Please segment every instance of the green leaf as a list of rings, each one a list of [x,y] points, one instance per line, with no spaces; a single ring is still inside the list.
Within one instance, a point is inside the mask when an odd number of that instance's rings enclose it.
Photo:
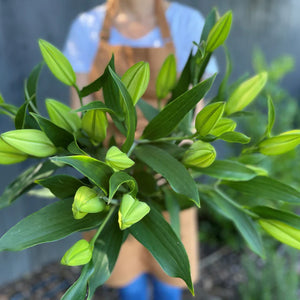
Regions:
[[[216,207],[218,212],[233,222],[251,249],[257,254],[262,257],[264,257],[264,251],[261,238],[259,232],[255,227],[255,225],[251,218],[245,213],[243,208],[236,203],[225,194],[220,191],[216,191],[210,190],[207,195],[204,195],[203,198],[208,204]]]
[[[21,129],[25,128],[26,114],[28,106],[28,104],[26,101],[18,110],[15,117],[15,128],[17,129]]]
[[[32,166],[25,171],[20,174],[16,179],[5,188],[3,193],[0,198],[0,209],[8,206],[20,196],[24,193],[31,189],[35,184],[35,180],[36,180],[50,176],[57,168],[57,166],[48,161],[44,162],[34,166]]]
[[[217,102],[208,105],[203,108],[197,115],[195,122],[195,126],[197,131],[200,136],[205,136],[210,133],[210,132],[215,126],[221,118],[224,111],[225,106],[225,102]]]
[[[265,206],[256,206],[249,209],[263,219],[275,220],[283,222],[290,226],[300,230],[300,217],[297,215],[293,213],[286,211],[280,210]]]
[[[76,280],[76,281],[65,293],[62,297],[61,300],[81,300],[86,298],[87,283],[92,274],[95,270],[94,266],[90,266],[90,262],[87,266],[86,264],[82,269],[80,277]]]
[[[94,93],[100,90],[104,85],[107,79],[108,72],[106,68],[104,73],[98,78],[94,81],[88,85],[82,88],[81,92],[80,90],[80,95],[82,98]],[[111,59],[108,65],[109,66],[114,70],[115,70],[114,61],[114,55],[112,55]]]
[[[131,67],[123,74],[122,79],[121,79],[129,93],[132,99],[133,103],[133,105],[137,105],[136,104],[145,92],[147,88],[149,82],[150,76],[150,68],[148,63],[142,61],[137,63]]]
[[[124,172],[116,172],[110,177],[109,184],[109,199],[111,200],[114,196],[116,192],[117,192],[121,185],[125,184],[129,187],[130,191],[129,194],[133,196],[134,197],[136,196],[138,189],[138,187],[135,179],[126,173]]]
[[[93,255],[91,263],[95,267],[94,271],[92,275],[89,279],[88,284],[89,289],[88,292],[88,299],[92,299],[92,297],[97,287],[105,283],[110,276],[116,263],[123,239],[123,232],[119,228],[117,220],[117,213],[114,213],[109,220],[103,229],[100,235],[96,241],[94,247]]]
[[[81,120],[77,114],[76,112],[72,111],[70,107],[56,100],[52,99],[46,99],[45,104],[46,102],[46,107],[50,118],[53,123],[71,133],[76,132],[81,126]]]
[[[268,76],[268,72],[262,72],[241,83],[233,92],[230,96],[226,105],[225,112],[229,115],[242,110],[247,106],[254,100],[264,87],[267,82]]]
[[[275,238],[281,242],[286,244],[299,250],[300,250],[300,230],[292,227],[282,222],[275,220],[269,220],[261,219],[260,218],[259,223],[265,231]]]
[[[67,164],[72,166],[96,185],[101,188],[104,193],[107,194],[108,187],[109,181],[109,177],[112,175],[113,171],[109,166],[102,162],[98,160],[88,156],[80,155],[72,156],[53,157],[50,159],[54,162],[59,162]]]
[[[203,98],[210,88],[215,78],[215,75],[200,83],[171,102],[148,124],[143,133],[143,138],[152,140],[167,136],[176,127],[189,111],[193,109],[198,102]]]
[[[67,198],[72,197],[74,196],[78,188],[84,184],[79,180],[73,177],[66,175],[57,175],[50,177],[46,178],[37,180],[35,182],[40,185],[44,187],[49,189],[56,197],[63,199]]]
[[[208,52],[212,52],[217,48],[224,43],[228,36],[231,28],[232,20],[232,13],[233,12],[229,11],[223,15],[216,23],[211,30],[207,38],[207,42],[206,51]]]
[[[159,114],[159,111],[157,109],[147,102],[141,99],[140,99],[137,105],[142,112],[144,116],[147,120],[147,121],[151,121],[155,116]]]
[[[54,124],[54,123],[47,119],[37,114],[33,113],[30,114],[35,118],[35,119],[39,125],[42,131],[43,131],[56,147],[60,147],[67,148],[70,143],[74,140],[74,138],[72,134],[66,130]]]
[[[249,143],[251,139],[247,136],[242,133],[233,131],[230,131],[226,132],[217,137],[219,139],[223,140],[227,142],[234,143],[238,143],[245,144]]]
[[[200,40],[200,42],[202,41],[206,41],[208,37],[209,33],[210,32],[217,21],[218,15],[217,9],[214,7],[210,12],[205,19],[205,23],[203,28]]]
[[[189,86],[192,81],[191,71],[191,67],[193,56],[192,51],[191,51],[187,61],[181,74],[178,80],[176,85],[173,89],[172,92],[172,96],[170,101],[172,101],[178,97],[189,89]]]
[[[157,76],[156,81],[156,94],[158,99],[164,99],[172,89],[176,83],[177,74],[176,67],[176,60],[174,54],[171,54],[167,56],[167,57],[163,63],[163,64]]]
[[[202,173],[218,179],[234,181],[247,181],[253,178],[257,175],[254,171],[242,164],[235,161],[227,160],[218,160],[220,161],[215,161],[212,165],[206,168],[193,169],[198,171],[197,172],[196,174]]]
[[[178,194],[177,194],[171,190],[167,189],[164,189],[165,201],[166,207],[170,217],[170,222],[171,226],[176,234],[180,239],[180,216],[179,218],[180,210],[180,206],[177,197]]]
[[[34,129],[20,129],[18,130],[14,130],[6,132],[1,135],[2,139],[8,144],[25,153],[37,157],[47,157],[55,154],[57,150],[51,141],[46,135],[43,131],[38,130]]]
[[[103,102],[99,101],[93,101],[75,110],[75,112],[80,112],[92,110],[96,109],[100,110],[104,112],[107,112],[114,115],[115,113],[112,109],[108,108]]]
[[[43,63],[39,63],[41,64],[36,65],[30,74],[28,80],[26,80],[25,85],[25,97],[26,101],[30,102],[34,107],[37,107],[36,98],[37,90],[37,86],[40,73],[43,66]]]
[[[115,72],[109,67],[108,66],[110,74],[113,80],[117,86],[123,99],[126,112],[126,120],[125,118],[127,129],[127,133],[126,140],[123,145],[122,147],[122,151],[127,152],[128,152],[132,145],[134,141],[135,132],[136,128],[136,111],[135,111],[131,97],[124,85]]]
[[[72,86],[76,84],[76,76],[74,71],[70,63],[60,50],[59,50],[51,44],[45,40],[39,39],[39,46],[43,57],[47,65],[51,71],[54,75],[58,79],[62,82],[67,85]]]
[[[0,239],[0,251],[19,251],[36,245],[61,239],[73,233],[74,232],[91,229],[101,224],[105,214],[92,214],[81,220],[74,220],[72,212],[72,205],[73,199],[67,199],[65,200],[61,200],[49,205],[26,217],[6,232]]]
[[[192,201],[199,207],[200,205],[200,201],[198,193],[196,184],[189,173],[182,164],[169,154],[163,150],[151,145],[143,145],[135,148],[134,152],[136,156],[151,168],[155,171],[163,176],[167,180],[174,191],[178,193],[186,196]]]
[[[167,222],[159,212],[155,208],[151,207],[151,212],[139,222],[132,226],[129,230],[132,235],[142,244],[147,248],[163,269],[169,276],[182,278],[186,283],[192,294],[194,294],[193,285],[191,279],[189,261],[185,250],[180,240]]]
[[[293,203],[295,204],[300,203],[300,192],[293,188],[281,182],[271,178],[263,176],[259,176],[254,178],[249,181],[243,182],[224,182],[225,184],[238,191],[244,194],[257,198],[264,198],[269,199],[276,202],[281,201],[288,203]]]
[[[268,124],[266,129],[266,133],[265,133],[267,137],[269,137],[275,121],[275,109],[274,104],[271,97],[268,97]]]
[[[88,299],[91,300],[97,287],[103,284],[110,276],[113,269],[119,253],[123,238],[123,232],[119,229],[117,221],[117,211],[109,218],[109,219],[102,230],[94,245],[93,256],[89,264],[85,265],[78,280],[71,286],[63,296],[61,300],[83,300],[86,296],[87,286],[88,288]]]

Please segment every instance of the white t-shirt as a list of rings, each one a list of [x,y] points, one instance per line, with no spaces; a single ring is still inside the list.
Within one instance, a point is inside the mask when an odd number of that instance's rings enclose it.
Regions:
[[[64,49],[64,53],[77,73],[89,73],[91,69],[99,44],[99,35],[105,15],[107,5],[103,4],[79,15],[73,22],[70,29]],[[177,61],[177,71],[181,73],[187,60],[194,41],[199,42],[205,20],[201,14],[196,10],[190,7],[175,2],[171,2],[166,12],[166,19],[169,25],[173,42],[174,42]],[[159,28],[157,27],[144,36],[138,39],[132,39],[125,37],[112,26],[109,43],[113,45],[124,45],[134,47],[158,47],[162,46],[163,42]],[[218,67],[215,58],[212,57],[206,69],[206,74],[212,74],[218,71]]]

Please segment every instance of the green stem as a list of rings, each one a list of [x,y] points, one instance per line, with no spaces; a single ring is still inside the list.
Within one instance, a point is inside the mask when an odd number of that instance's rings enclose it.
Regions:
[[[255,213],[253,213],[247,209],[246,209],[238,204],[221,191],[217,186],[214,186],[214,189],[217,194],[218,194],[227,201],[235,207],[246,214],[255,219],[259,218],[258,217]]]
[[[135,141],[134,142],[131,147],[127,153],[127,156],[130,157],[130,156],[134,150],[138,143],[139,142]]]
[[[112,208],[111,208],[106,217],[97,231],[97,232],[91,240],[90,243],[90,245],[94,245],[95,242],[104,228],[107,223],[117,208],[116,206]]]
[[[174,137],[170,137],[162,138],[155,140],[140,140],[135,143],[141,144],[152,143],[156,143],[168,141],[176,141],[181,140],[192,139],[197,135],[195,134],[188,136]]]
[[[83,106],[83,102],[80,91],[79,87],[75,84],[72,86],[75,88],[78,95],[80,101],[80,105]]]

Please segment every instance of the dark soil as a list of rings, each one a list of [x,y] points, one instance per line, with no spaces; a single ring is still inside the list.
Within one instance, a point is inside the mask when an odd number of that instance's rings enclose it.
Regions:
[[[201,278],[200,282],[195,285],[195,298],[187,291],[184,292],[184,300],[193,300],[197,299],[206,300],[238,300],[238,285],[245,279],[241,268],[238,254],[225,247],[220,249],[216,249],[212,250],[202,246],[201,253],[201,261],[200,265]],[[39,272],[24,277],[13,283],[0,287],[0,300],[58,300],[68,288],[78,277],[80,273],[80,267],[75,267],[71,268],[63,266],[58,263],[53,263],[43,267]],[[105,287],[99,287],[94,297],[94,300],[113,300],[118,299],[118,294],[117,290],[109,288]]]

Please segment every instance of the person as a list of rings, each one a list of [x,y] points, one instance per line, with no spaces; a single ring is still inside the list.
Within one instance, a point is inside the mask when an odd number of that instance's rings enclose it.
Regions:
[[[176,2],[168,2],[164,0],[108,0],[107,2],[79,15],[72,24],[65,45],[64,53],[72,65],[77,75],[77,83],[80,88],[100,77],[114,52],[116,72],[121,75],[132,65],[140,61],[148,61],[150,66],[150,80],[148,88],[142,98],[156,107],[155,84],[156,77],[166,57],[171,53],[175,54],[178,74],[182,71],[193,45],[193,41],[199,42],[205,20],[199,12],[189,7]],[[120,289],[120,299],[148,299],[150,291],[148,284],[151,280],[153,287],[153,296],[155,300],[181,299],[182,288],[186,286],[180,278],[172,278],[165,274],[150,253],[130,235],[123,244],[114,269],[106,285]],[[181,238],[190,260],[193,283],[198,280],[198,267],[197,210],[193,207],[180,212]],[[207,67],[205,77],[218,71],[216,62],[213,57]],[[79,107],[79,100],[73,90],[71,99],[73,108]],[[138,123],[145,121],[142,114],[138,111]],[[142,130],[138,125],[138,132]]]

